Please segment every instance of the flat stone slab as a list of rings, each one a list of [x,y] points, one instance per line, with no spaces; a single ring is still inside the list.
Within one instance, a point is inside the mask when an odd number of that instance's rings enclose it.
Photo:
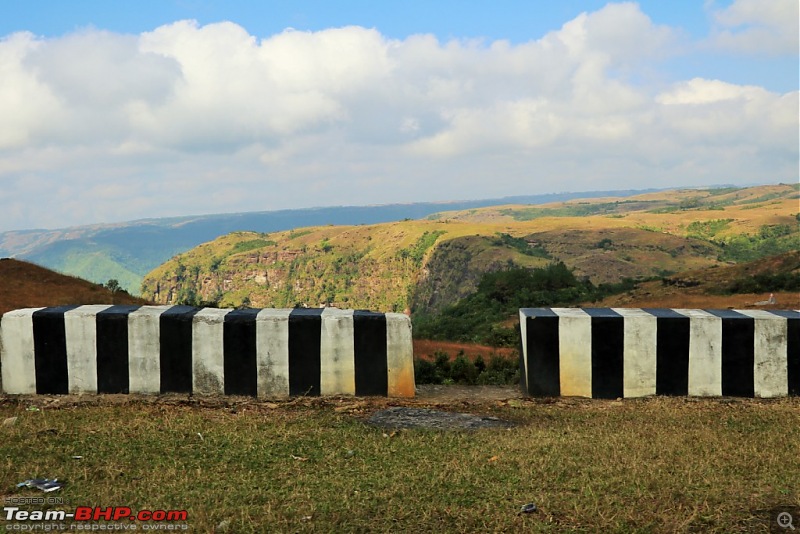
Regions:
[[[506,428],[514,426],[513,423],[493,417],[420,408],[402,407],[393,407],[373,413],[367,422],[371,425],[388,428],[396,428],[409,429],[414,428],[443,429],[458,429],[467,430],[483,428]]]

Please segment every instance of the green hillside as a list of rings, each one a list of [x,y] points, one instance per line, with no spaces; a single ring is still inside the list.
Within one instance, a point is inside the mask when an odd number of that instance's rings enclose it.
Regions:
[[[229,306],[280,307],[333,305],[343,308],[365,308],[388,311],[437,312],[475,292],[484,273],[519,267],[530,269],[561,261],[579,278],[598,284],[663,276],[738,260],[730,246],[746,250],[741,259],[800,248],[797,225],[797,187],[779,185],[719,191],[690,190],[647,194],[622,200],[605,198],[537,206],[503,206],[444,213],[424,219],[360,226],[319,226],[274,233],[235,232],[199,246],[176,257],[147,275],[142,286],[142,296],[162,303],[203,302]],[[530,209],[547,210],[544,215],[530,216]]]
[[[638,193],[634,191],[564,193],[452,202],[427,202],[363,206],[339,206],[227,214],[202,215],[142,220],[111,224],[98,224],[52,230],[28,230],[0,232],[0,257],[14,257],[31,261],[43,266],[100,283],[116,278],[128,291],[137,292],[146,274],[173,256],[217,237],[235,231],[276,232],[297,227],[330,224],[371,224],[410,218],[421,218],[442,210],[458,210],[519,202],[538,203],[582,197],[595,197],[613,194],[623,196]]]

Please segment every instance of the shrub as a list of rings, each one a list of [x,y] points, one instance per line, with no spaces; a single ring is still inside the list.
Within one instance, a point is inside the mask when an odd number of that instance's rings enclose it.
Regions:
[[[468,360],[464,355],[458,355],[451,365],[450,377],[456,384],[465,384],[470,385],[474,384],[478,374],[477,370],[474,364]]]
[[[433,363],[423,359],[416,359],[414,363],[415,373],[415,381],[419,384],[437,384],[441,382],[437,376],[436,367]]]
[[[482,373],[486,369],[486,365],[484,360],[482,356],[478,355],[474,360],[474,365],[479,374]]]
[[[438,374],[443,377],[450,377],[450,359],[448,354],[442,351],[437,350],[434,355],[435,366]]]
[[[442,351],[438,351],[434,354],[435,360],[431,362],[423,359],[416,359],[414,363],[416,384],[420,384],[505,385],[518,384],[520,379],[517,360],[513,358],[509,359],[496,355],[492,356],[488,365],[480,355],[472,362],[461,352],[451,363],[448,355]]]

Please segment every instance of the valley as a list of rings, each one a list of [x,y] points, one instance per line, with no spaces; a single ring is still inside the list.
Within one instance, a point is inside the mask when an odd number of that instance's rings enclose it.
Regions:
[[[0,313],[16,308],[76,304],[183,304],[237,308],[326,306],[412,313],[415,327],[415,355],[432,360],[439,354],[489,359],[496,354],[507,358],[515,352],[516,308],[543,306],[713,308],[769,308],[800,309],[800,246],[798,186],[781,184],[760,187],[650,192],[632,196],[577,199],[560,202],[474,207],[428,214],[421,218],[371,224],[304,226],[277,232],[234,231],[179,254],[146,274],[139,297],[14,259],[0,260]],[[101,256],[83,256],[101,281],[113,278],[113,272]],[[763,304],[772,292],[776,304]]]

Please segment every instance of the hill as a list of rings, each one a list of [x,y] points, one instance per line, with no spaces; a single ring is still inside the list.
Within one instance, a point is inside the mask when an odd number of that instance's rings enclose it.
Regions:
[[[13,259],[0,259],[0,314],[19,308],[55,306],[75,304],[147,304],[145,300],[131,296],[123,291],[113,292],[103,286],[77,278],[60,274],[34,264]]]
[[[634,191],[565,193],[466,201],[399,204],[367,206],[344,206],[243,213],[192,216],[143,220],[114,224],[101,224],[54,230],[26,230],[0,233],[0,255],[29,260],[43,266],[100,283],[115,279],[130,292],[138,292],[144,275],[173,256],[219,236],[236,231],[276,232],[302,226],[328,225],[370,224],[400,220],[406,218],[421,218],[442,210],[459,210],[511,203],[525,203],[532,204],[565,200],[573,198],[615,195],[623,196],[638,193]]]
[[[593,305],[607,307],[718,308],[800,309],[800,251],[797,250],[736,265],[714,266],[710,268],[685,272],[666,277],[661,280],[640,283],[633,289],[622,294],[610,296]],[[774,294],[775,303],[764,303],[770,294]]]
[[[213,240],[176,257],[150,273],[143,282],[142,295],[160,303],[211,302],[224,306],[274,307],[329,304],[340,307],[435,313],[476,291],[483,274],[515,266],[531,269],[559,261],[593,284],[616,283],[625,278],[652,278],[799,249],[797,186],[777,185],[742,189],[690,190],[651,193],[624,198],[612,197],[536,205],[513,205],[444,212],[419,220],[357,226],[318,226],[273,233],[236,232]]]

